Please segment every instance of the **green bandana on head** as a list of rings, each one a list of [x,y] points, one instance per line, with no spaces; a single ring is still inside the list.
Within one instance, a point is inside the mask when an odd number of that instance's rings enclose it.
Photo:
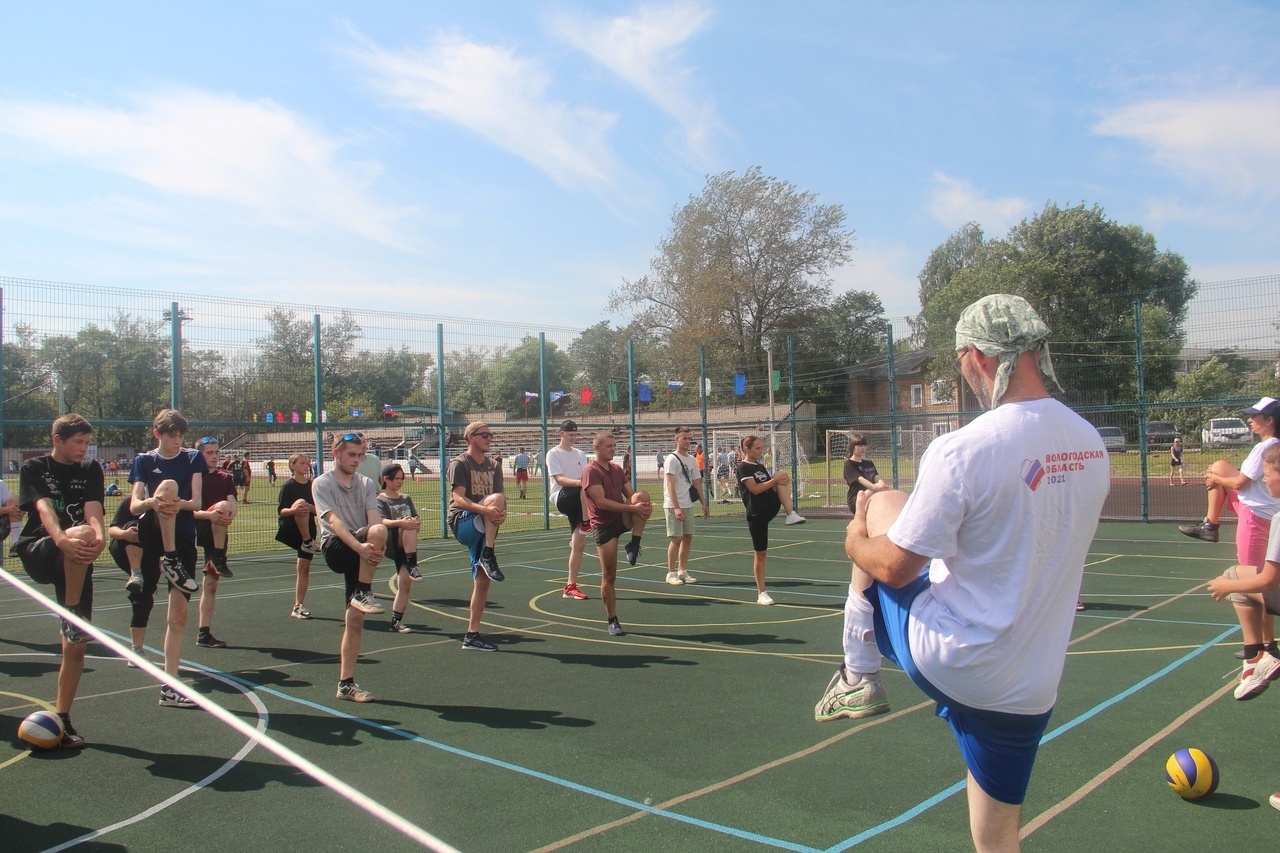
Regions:
[[[965,308],[956,324],[956,351],[972,345],[989,357],[999,357],[992,398],[992,407],[996,406],[1005,392],[1017,358],[1023,352],[1039,350],[1039,368],[1042,375],[1061,389],[1052,367],[1047,341],[1050,330],[1027,301],[1019,296],[1007,294],[993,294],[983,298]]]

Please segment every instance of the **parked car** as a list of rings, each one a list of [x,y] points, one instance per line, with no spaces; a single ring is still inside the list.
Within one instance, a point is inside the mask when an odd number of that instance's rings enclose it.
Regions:
[[[1145,426],[1146,442],[1149,451],[1167,450],[1180,434],[1175,424],[1169,421],[1148,421]]]
[[[1108,450],[1123,449],[1126,443],[1126,437],[1124,432],[1120,427],[1102,426],[1096,428],[1102,438],[1104,445]]]
[[[1252,443],[1254,437],[1248,426],[1242,419],[1234,417],[1211,419],[1202,430],[1201,437],[1202,443],[1205,447],[1218,446],[1247,445]]]

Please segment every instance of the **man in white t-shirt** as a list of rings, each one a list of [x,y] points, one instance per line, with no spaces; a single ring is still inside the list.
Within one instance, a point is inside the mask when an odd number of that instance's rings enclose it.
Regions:
[[[709,505],[703,489],[703,480],[698,471],[697,461],[689,452],[692,433],[688,427],[680,426],[675,429],[675,451],[667,455],[663,464],[664,485],[663,489],[666,530],[669,541],[667,584],[677,585],[697,583],[696,579],[688,574],[687,568],[695,526],[693,510],[694,503],[701,503],[703,518],[709,518]]]
[[[586,455],[573,445],[578,436],[578,429],[574,420],[565,420],[559,428],[559,443],[547,451],[545,459],[547,475],[550,479],[550,500],[552,505],[569,520],[570,528],[570,552],[568,562],[568,580],[561,596],[567,599],[585,600],[588,596],[578,588],[577,579],[586,545],[583,506],[581,494],[581,475],[588,462]]]
[[[1109,487],[1109,459],[1096,429],[1048,394],[1046,378],[1055,381],[1047,347],[1049,330],[1022,297],[999,294],[980,299],[963,311],[955,329],[959,368],[987,412],[964,427],[935,439],[925,454],[912,496],[894,491],[860,493],[845,548],[854,565],[846,616],[845,661],[816,710],[819,720],[886,713],[888,702],[879,675],[881,650],[938,704],[938,714],[949,722],[967,767],[971,835],[977,850],[1017,850],[1020,815],[1037,748],[1055,703],[1085,561]]]

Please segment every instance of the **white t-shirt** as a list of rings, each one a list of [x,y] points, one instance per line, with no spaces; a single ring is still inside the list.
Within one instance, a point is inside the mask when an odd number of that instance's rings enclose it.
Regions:
[[[980,709],[1021,714],[1042,714],[1055,704],[1085,561],[1110,484],[1109,458],[1097,430],[1061,403],[1047,399],[1002,405],[959,430],[936,438],[923,455],[915,488],[887,536],[899,547],[930,558],[930,586],[913,601],[908,629],[912,655],[923,675],[944,693],[963,704]]]
[[[1272,519],[1280,508],[1280,499],[1271,496],[1262,482],[1263,470],[1262,456],[1266,449],[1278,440],[1275,436],[1256,444],[1240,467],[1240,471],[1252,481],[1249,485],[1238,491],[1239,500],[1261,519],[1268,520]]]
[[[558,444],[548,450],[546,454],[546,473],[551,478],[550,493],[550,503],[554,507],[563,488],[554,477],[558,475],[577,480],[581,480],[581,474],[588,462],[585,453],[575,447],[565,450]]]
[[[676,504],[671,503],[670,491],[667,487],[666,476],[675,475],[675,483],[674,487],[679,507],[687,509],[694,505],[689,491],[693,484],[691,479],[698,476],[698,471],[696,459],[688,454],[681,454],[677,451],[673,451],[666,456],[664,461],[663,506],[668,509],[675,508]]]

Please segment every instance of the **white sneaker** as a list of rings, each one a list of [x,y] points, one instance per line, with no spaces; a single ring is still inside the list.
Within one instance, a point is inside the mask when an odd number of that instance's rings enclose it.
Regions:
[[[674,572],[668,572],[666,576],[666,583],[673,585],[681,585],[685,582],[679,578],[678,573]]]
[[[1254,698],[1266,690],[1269,686],[1271,681],[1280,676],[1280,660],[1263,651],[1256,660],[1244,664],[1241,681],[1234,692],[1235,699],[1242,701]]]
[[[785,525],[797,525],[806,523],[807,519],[801,516],[796,512],[792,511],[785,517]]]
[[[757,604],[765,606],[770,606],[775,604],[775,602],[766,590],[766,592],[760,592],[757,598]]]
[[[679,582],[685,584],[697,584],[697,579],[686,572],[678,572],[678,578]]]

